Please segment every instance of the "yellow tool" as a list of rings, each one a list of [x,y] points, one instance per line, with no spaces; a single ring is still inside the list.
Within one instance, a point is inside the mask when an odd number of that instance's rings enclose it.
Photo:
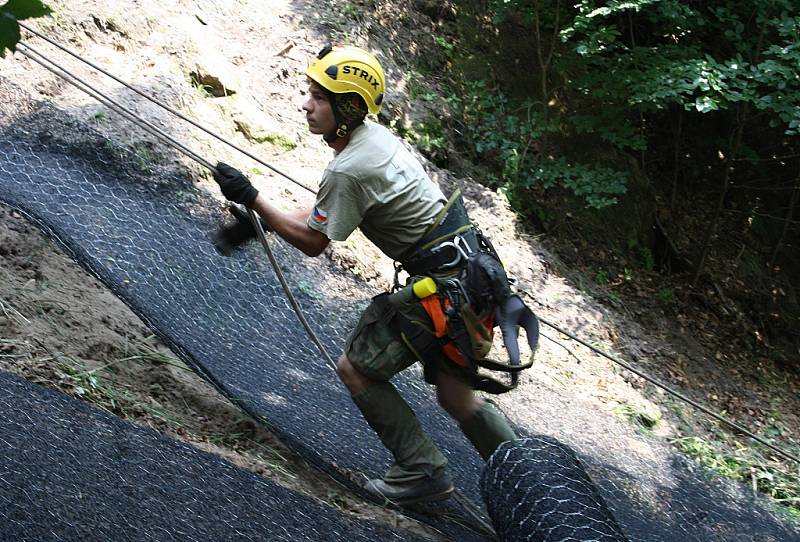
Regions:
[[[417,298],[422,299],[427,297],[437,292],[437,286],[435,281],[430,277],[425,277],[415,282],[412,287],[413,291]]]

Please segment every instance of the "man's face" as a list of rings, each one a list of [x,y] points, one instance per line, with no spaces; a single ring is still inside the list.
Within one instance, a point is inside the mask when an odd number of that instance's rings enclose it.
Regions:
[[[322,87],[315,83],[311,83],[309,87],[309,97],[302,107],[306,114],[306,119],[309,127],[309,131],[313,134],[322,135],[332,132],[336,128],[335,121],[330,102]]]

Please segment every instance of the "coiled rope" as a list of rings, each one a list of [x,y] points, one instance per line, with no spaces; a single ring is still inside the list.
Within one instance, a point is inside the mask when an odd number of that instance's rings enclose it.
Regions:
[[[160,129],[134,113],[25,43],[18,43],[20,53],[91,96],[148,132],[213,172],[216,167]],[[800,464],[800,457],[778,447],[751,431],[681,393],[623,361],[599,349],[547,319],[539,317],[540,321],[562,334],[569,337],[594,352],[644,379],[660,389],[710,416],[720,422],[758,442],[784,457]],[[23,22],[17,21],[19,25],[38,37],[116,81],[132,91],[252,159],[276,173],[312,193],[316,193],[313,189],[267,163],[251,153],[187,117],[168,105],[127,83],[98,66],[40,33]],[[336,365],[322,342],[307,321],[289,286],[281,269],[270,247],[260,221],[252,210],[248,208],[248,214],[277,277],[289,301],[309,336],[323,355],[331,367],[335,369]]]

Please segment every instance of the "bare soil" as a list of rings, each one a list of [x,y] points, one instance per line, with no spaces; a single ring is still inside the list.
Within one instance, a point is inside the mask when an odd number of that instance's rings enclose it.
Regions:
[[[393,512],[361,501],[309,466],[267,432],[239,412],[153,338],[147,327],[102,285],[80,269],[17,214],[0,207],[0,367],[95,404],[114,413],[214,453],[291,488],[315,496],[344,511],[436,537],[437,533]],[[332,153],[319,139],[307,133],[301,108],[306,83],[302,75],[307,59],[331,39],[367,45],[370,37],[359,3],[333,2],[323,9],[287,0],[222,2],[173,1],[142,4],[134,0],[112,2],[52,0],[55,17],[33,23],[45,34],[176,108],[312,187]],[[571,331],[595,345],[623,357],[690,396],[797,451],[800,404],[800,377],[730,350],[725,320],[697,309],[670,309],[634,291],[636,286],[621,276],[601,287],[582,279],[587,273],[568,268],[525,229],[501,197],[475,183],[429,165],[432,176],[445,186],[464,189],[472,217],[491,237],[537,313]],[[732,451],[738,438],[602,357],[592,354],[553,330],[546,329],[534,369],[526,374],[521,389],[502,401],[509,409],[536,399],[536,390],[543,387],[565,397],[580,398],[580,408],[599,415],[623,417],[635,426],[643,415],[659,420],[652,432],[667,440],[697,433]],[[195,164],[162,150],[161,144],[18,53],[0,64],[0,75],[64,109],[118,143],[130,146],[143,160],[168,161],[189,169],[211,197],[222,198],[207,173]],[[193,128],[43,42],[23,36],[24,40],[158,125],[211,161],[223,160],[247,172],[259,188],[287,209],[312,204],[313,195]],[[358,235],[325,251],[325,261],[365,280],[375,291],[389,287],[392,264]],[[393,36],[382,51],[393,91],[387,108],[391,120],[404,123],[411,113],[403,62],[421,52],[405,53],[403,37]],[[233,95],[218,97],[192,79],[192,73],[213,73]],[[425,34],[426,16],[398,18],[398,31]],[[376,15],[395,18],[389,3],[376,3]],[[786,471],[791,467],[765,454],[764,464]],[[569,239],[547,239],[563,252]],[[373,46],[389,40],[385,36],[372,39]]]

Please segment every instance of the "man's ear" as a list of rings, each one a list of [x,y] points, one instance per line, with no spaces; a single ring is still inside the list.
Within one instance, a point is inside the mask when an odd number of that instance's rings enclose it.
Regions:
[[[344,97],[345,99],[340,101],[339,108],[343,115],[349,119],[357,119],[365,117],[368,111],[366,104],[364,102],[362,97],[355,93],[349,93]]]

